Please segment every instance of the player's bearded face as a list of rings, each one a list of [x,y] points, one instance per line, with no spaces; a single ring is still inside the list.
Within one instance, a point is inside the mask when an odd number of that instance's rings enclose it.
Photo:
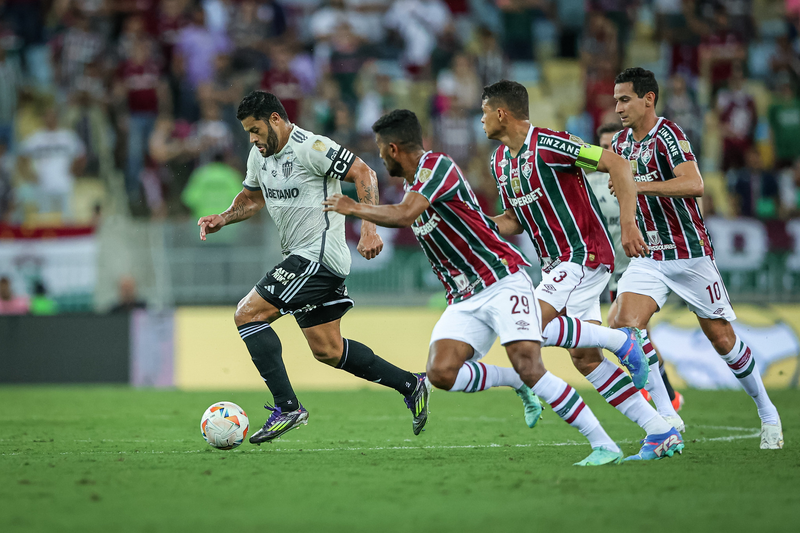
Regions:
[[[268,121],[257,120],[252,117],[247,117],[242,122],[243,127],[250,135],[250,142],[256,146],[260,153],[265,158],[270,157],[276,153],[279,144],[279,140],[277,134]]]
[[[392,157],[390,153],[390,148],[388,144],[381,141],[380,137],[376,138],[379,149],[379,153],[390,176],[401,177],[403,176],[403,169],[399,162]]]

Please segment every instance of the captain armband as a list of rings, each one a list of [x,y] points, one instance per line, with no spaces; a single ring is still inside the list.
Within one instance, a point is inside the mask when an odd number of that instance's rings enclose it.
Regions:
[[[341,181],[344,180],[350,169],[355,161],[355,155],[347,149],[342,146],[337,153],[332,158],[332,163],[327,172],[326,171],[326,176],[334,178]]]
[[[587,144],[582,144],[577,158],[576,165],[580,168],[591,171],[596,171],[604,149],[599,146]]]

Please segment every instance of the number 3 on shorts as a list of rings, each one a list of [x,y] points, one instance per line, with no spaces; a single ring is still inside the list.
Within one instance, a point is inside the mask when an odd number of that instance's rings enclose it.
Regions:
[[[529,300],[527,296],[521,296],[513,295],[510,297],[510,301],[513,302],[512,314],[524,314],[528,315],[530,312],[530,307]]]

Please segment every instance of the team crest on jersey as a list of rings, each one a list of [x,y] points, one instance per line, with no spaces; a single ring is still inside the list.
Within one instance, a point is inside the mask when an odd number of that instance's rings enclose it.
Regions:
[[[652,151],[649,146],[647,146],[642,149],[639,159],[646,165],[649,163],[652,157]]]
[[[430,178],[433,172],[429,169],[422,169],[419,173],[418,177],[419,183],[423,183],[427,182]]]
[[[290,159],[283,163],[282,168],[283,173],[284,177],[288,179],[292,172],[293,165],[293,161]]]
[[[691,151],[691,147],[689,141],[687,140],[679,140],[678,143],[681,149],[684,153],[688,153]]]
[[[326,151],[326,147],[324,143],[320,140],[316,140],[312,145],[312,149],[313,149],[320,152],[324,152]]]
[[[528,162],[522,165],[522,175],[527,179],[531,176],[533,167],[533,163]]]

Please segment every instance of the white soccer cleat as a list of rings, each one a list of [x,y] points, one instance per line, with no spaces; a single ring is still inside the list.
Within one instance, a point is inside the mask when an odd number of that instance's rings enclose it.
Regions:
[[[675,415],[673,416],[663,416],[664,420],[680,433],[685,432],[685,424],[680,416]]]
[[[760,436],[761,441],[760,444],[760,449],[783,449],[784,441],[781,424],[779,421],[778,424],[762,424]]]

